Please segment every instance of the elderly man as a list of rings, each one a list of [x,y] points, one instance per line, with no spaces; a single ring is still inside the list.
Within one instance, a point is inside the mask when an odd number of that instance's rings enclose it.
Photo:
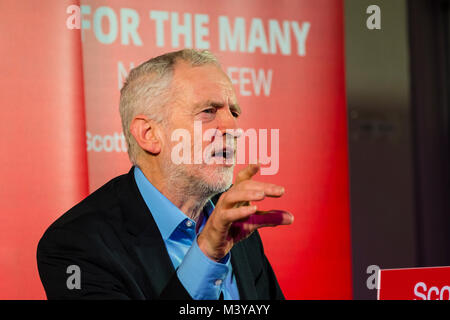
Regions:
[[[239,172],[233,186],[232,181],[238,129],[237,120],[241,114],[231,82],[221,69],[217,60],[210,52],[186,49],[165,54],[147,61],[131,71],[121,91],[120,112],[132,167],[129,173],[115,178],[93,193],[62,216],[48,228],[38,245],[37,257],[40,276],[49,299],[278,299],[284,298],[272,269],[264,253],[261,240],[256,230],[261,227],[291,224],[294,219],[290,213],[276,210],[267,212],[258,211],[255,203],[267,197],[281,197],[285,190],[280,186],[251,180],[259,169],[259,165],[250,165]],[[203,131],[212,130],[211,140],[190,144],[191,163],[174,161],[174,148],[177,142],[172,140],[172,133],[180,128],[194,136],[196,123],[200,123]],[[195,161],[196,153],[209,150],[206,154],[210,161]]]

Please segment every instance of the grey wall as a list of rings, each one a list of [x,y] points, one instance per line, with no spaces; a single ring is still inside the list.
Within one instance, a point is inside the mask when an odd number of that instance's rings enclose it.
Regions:
[[[353,263],[353,286],[355,299],[376,299],[376,290],[369,290],[366,286],[366,268],[370,265],[378,265],[382,268],[412,267],[417,265],[417,239],[414,198],[414,173],[411,119],[409,60],[407,8],[406,0],[345,0],[346,80],[349,123],[350,180]],[[381,30],[368,30],[366,26],[366,8],[374,3],[381,8]]]

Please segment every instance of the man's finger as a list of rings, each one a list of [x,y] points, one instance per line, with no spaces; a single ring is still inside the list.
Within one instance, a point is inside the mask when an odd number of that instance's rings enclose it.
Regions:
[[[250,164],[239,172],[236,177],[235,184],[238,184],[243,181],[251,179],[259,170],[260,169],[260,165],[259,163],[257,164]]]
[[[220,201],[221,205],[225,208],[228,209],[236,206],[249,205],[251,201],[260,201],[268,197],[272,197],[277,198],[281,197],[284,193],[284,188],[280,186],[273,184],[266,183],[254,181],[248,181],[252,184],[248,183],[246,184],[242,183],[240,189],[237,185],[235,188],[232,188],[221,196]]]
[[[257,211],[254,213],[250,213],[254,210],[249,209],[245,210],[242,208],[250,208],[248,207],[240,207],[232,210],[231,215],[236,220],[232,224],[230,231],[233,237],[238,239],[246,237],[252,233],[257,229],[264,227],[273,227],[281,225],[287,225],[292,224],[294,219],[293,215],[288,212],[279,210],[261,211]],[[237,218],[242,217],[241,220]]]
[[[237,192],[245,190],[251,190],[264,192],[265,196],[275,197],[279,197],[283,195],[285,191],[284,187],[275,184],[262,182],[253,180],[249,180],[242,183],[233,188]]]
[[[230,224],[240,220],[246,219],[257,211],[257,206],[241,206],[243,207],[235,208],[227,210],[226,215],[223,219],[227,222],[226,223]]]
[[[234,190],[230,190],[224,197],[223,200],[223,204],[225,208],[230,208],[243,203],[245,205],[251,201],[259,201],[264,199],[265,195],[264,191],[256,190],[240,190],[232,189]]]
[[[266,227],[271,227],[281,225],[288,225],[292,224],[294,220],[294,216],[290,213],[286,211],[278,210],[270,210],[268,211],[256,211],[256,213],[251,215],[246,222],[253,225],[257,228]]]

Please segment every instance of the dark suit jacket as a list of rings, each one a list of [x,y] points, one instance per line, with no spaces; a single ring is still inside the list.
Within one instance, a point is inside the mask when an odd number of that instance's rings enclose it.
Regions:
[[[132,168],[129,173],[115,178],[100,188],[55,221],[46,231],[39,243],[37,251],[37,259],[40,277],[46,292],[48,299],[192,299],[178,279],[158,228],[136,185]],[[250,237],[235,245],[231,251],[231,262],[234,270],[241,299],[284,299],[272,269],[263,251],[262,241],[255,231]],[[71,265],[79,266],[81,273],[81,289],[68,289],[66,282],[73,272],[66,269]]]

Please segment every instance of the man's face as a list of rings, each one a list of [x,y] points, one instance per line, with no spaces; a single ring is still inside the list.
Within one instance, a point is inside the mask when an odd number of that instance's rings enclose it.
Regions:
[[[237,104],[235,92],[229,79],[220,68],[212,64],[196,67],[192,67],[186,63],[179,62],[175,68],[172,84],[173,100],[169,107],[168,125],[165,134],[165,141],[162,160],[168,178],[174,183],[183,183],[198,189],[191,191],[212,194],[225,191],[232,184],[236,146],[236,135],[231,133],[237,129],[237,118],[241,112]],[[187,130],[191,139],[191,164],[175,164],[171,158],[172,149],[179,142],[170,140],[173,130],[181,128]],[[194,140],[194,123],[198,127],[201,122],[201,136],[199,140],[197,130],[197,145]],[[214,136],[208,136],[209,141],[203,141],[203,136],[207,129],[209,134],[214,133]],[[201,164],[194,163],[196,153],[201,155]],[[207,158],[203,157],[204,153]]]

